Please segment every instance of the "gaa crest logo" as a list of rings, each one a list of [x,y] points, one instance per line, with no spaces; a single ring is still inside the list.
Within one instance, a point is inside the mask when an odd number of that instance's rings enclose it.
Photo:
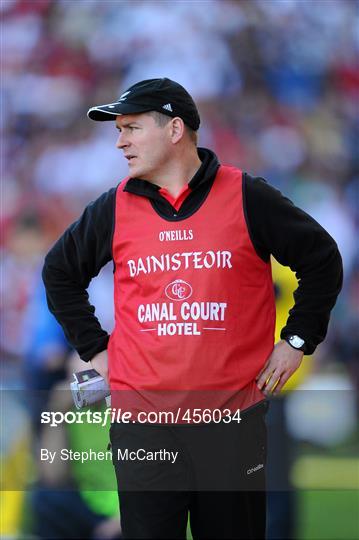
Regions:
[[[188,283],[181,279],[177,279],[166,286],[165,291],[166,296],[171,300],[180,301],[184,300],[190,297],[193,291],[192,287]]]

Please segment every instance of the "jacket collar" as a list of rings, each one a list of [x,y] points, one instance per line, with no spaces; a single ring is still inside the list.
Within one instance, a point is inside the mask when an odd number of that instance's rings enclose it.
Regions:
[[[216,154],[211,150],[204,148],[198,148],[198,154],[202,163],[200,167],[188,184],[188,185],[192,191],[203,185],[211,181],[216,173],[220,165]],[[123,191],[132,193],[149,198],[154,199],[164,198],[159,192],[160,186],[146,180],[135,178],[130,178],[125,184]]]

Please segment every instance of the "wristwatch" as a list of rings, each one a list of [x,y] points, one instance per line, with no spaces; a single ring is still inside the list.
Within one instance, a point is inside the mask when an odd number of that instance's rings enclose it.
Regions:
[[[304,352],[305,350],[305,341],[297,335],[291,335],[284,337],[284,339],[289,345],[295,349],[300,350]]]

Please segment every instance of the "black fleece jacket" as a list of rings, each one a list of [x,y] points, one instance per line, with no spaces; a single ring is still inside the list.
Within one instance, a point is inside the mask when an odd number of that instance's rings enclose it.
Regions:
[[[198,148],[202,165],[189,183],[191,191],[178,211],[159,193],[160,187],[144,180],[134,178],[129,180],[124,189],[121,183],[88,205],[80,218],[67,229],[46,256],[43,271],[43,278],[46,289],[49,308],[63,328],[68,341],[76,349],[83,360],[88,361],[97,353],[106,349],[109,337],[94,314],[95,308],[90,304],[86,290],[92,278],[96,276],[104,265],[112,259],[112,242],[114,226],[116,189],[121,189],[150,199],[153,209],[166,221],[180,221],[192,215],[203,203],[213,184],[219,164],[216,155],[208,149]],[[268,261],[271,254],[280,264],[291,267],[300,283],[294,294],[295,303],[289,314],[287,322],[281,333],[281,339],[294,333],[305,340],[305,354],[311,354],[326,335],[331,310],[341,289],[343,276],[341,256],[334,240],[316,221],[271,186],[263,179],[244,173],[243,196],[245,217],[251,240],[257,253],[264,261]]]

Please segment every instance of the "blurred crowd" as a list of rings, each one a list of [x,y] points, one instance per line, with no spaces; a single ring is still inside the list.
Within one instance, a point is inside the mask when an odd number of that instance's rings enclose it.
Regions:
[[[126,87],[141,79],[166,76],[183,84],[196,100],[201,114],[200,145],[214,149],[222,163],[231,164],[269,181],[321,223],[337,241],[343,257],[345,278],[343,291],[333,314],[326,343],[320,348],[317,357],[322,370],[339,364],[358,388],[357,337],[359,306],[359,258],[355,240],[359,226],[358,203],[359,159],[358,155],[359,51],[359,3],[355,0],[173,0],[152,1],[86,0],[1,0],[0,8],[2,18],[1,159],[2,194],[1,279],[0,285],[2,330],[0,340],[3,382],[8,387],[23,385],[18,369],[39,382],[39,370],[47,368],[59,378],[64,377],[63,362],[70,351],[56,329],[49,330],[40,273],[44,254],[65,228],[79,216],[86,204],[117,183],[127,174],[127,164],[115,146],[116,134],[112,122],[92,123],[85,114],[92,105],[115,101]],[[89,291],[104,327],[112,330],[112,268],[107,268]],[[23,370],[24,358],[30,370]]]

